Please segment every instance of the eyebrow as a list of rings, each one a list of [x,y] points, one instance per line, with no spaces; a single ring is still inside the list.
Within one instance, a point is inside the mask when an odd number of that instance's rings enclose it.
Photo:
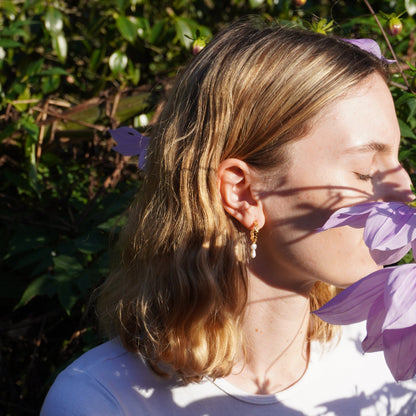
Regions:
[[[347,153],[359,153],[374,152],[385,153],[389,151],[390,147],[384,143],[372,141],[363,145],[352,147],[346,150]]]

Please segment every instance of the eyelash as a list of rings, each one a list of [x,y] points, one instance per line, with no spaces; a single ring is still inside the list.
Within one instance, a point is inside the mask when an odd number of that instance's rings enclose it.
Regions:
[[[357,172],[353,172],[357,175],[358,179],[365,181],[369,181],[369,180],[373,179],[371,175],[365,174],[361,174]]]

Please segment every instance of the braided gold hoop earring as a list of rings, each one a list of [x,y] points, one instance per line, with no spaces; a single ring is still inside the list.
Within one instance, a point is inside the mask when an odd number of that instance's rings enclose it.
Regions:
[[[256,220],[253,224],[253,228],[250,231],[250,239],[251,243],[250,248],[250,256],[253,260],[256,256],[257,243],[258,235],[258,224]]]

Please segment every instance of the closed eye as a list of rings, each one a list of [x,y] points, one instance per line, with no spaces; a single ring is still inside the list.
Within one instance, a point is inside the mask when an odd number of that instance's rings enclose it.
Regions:
[[[354,172],[355,174],[358,178],[359,179],[364,181],[368,181],[372,179],[372,176],[367,174],[361,174],[357,172]]]

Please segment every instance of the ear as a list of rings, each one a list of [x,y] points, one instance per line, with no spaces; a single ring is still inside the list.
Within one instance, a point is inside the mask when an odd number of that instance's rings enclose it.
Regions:
[[[224,209],[229,214],[242,224],[246,229],[253,229],[253,224],[257,221],[259,229],[264,226],[265,218],[261,201],[253,192],[253,186],[256,175],[247,163],[235,158],[230,158],[221,162],[218,171],[218,186]]]

